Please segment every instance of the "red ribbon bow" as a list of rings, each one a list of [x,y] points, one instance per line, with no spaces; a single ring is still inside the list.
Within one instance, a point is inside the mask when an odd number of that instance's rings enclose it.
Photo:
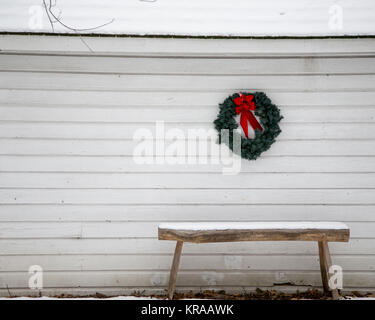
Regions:
[[[237,105],[236,108],[236,112],[237,114],[241,114],[240,118],[240,122],[241,126],[242,127],[245,134],[246,138],[248,138],[248,121],[254,130],[258,129],[263,132],[263,129],[251,111],[255,111],[256,107],[254,102],[253,100],[254,96],[252,95],[246,95],[246,96],[241,93],[239,93],[240,97],[234,99],[235,104]]]

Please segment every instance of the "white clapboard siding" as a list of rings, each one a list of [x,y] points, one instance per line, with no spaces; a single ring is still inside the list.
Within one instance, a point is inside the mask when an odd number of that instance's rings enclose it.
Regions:
[[[106,271],[125,270],[135,270],[139,269],[139,264],[142,263],[142,270],[158,270],[167,271],[170,267],[171,254],[161,255],[148,255],[140,254],[138,255],[66,255],[62,256],[56,255],[37,255],[27,256],[17,255],[0,257],[0,272],[22,272],[27,269],[31,265],[44,265],[44,271],[95,271],[99,268]],[[239,271],[253,270],[263,271],[286,271],[294,270],[307,271],[319,271],[319,258],[315,255],[255,255],[250,254],[230,255],[215,254],[209,255],[199,255],[189,254],[181,260],[180,271],[194,270],[211,271],[215,270],[216,272],[232,270]],[[347,271],[374,271],[375,257],[372,256],[368,257],[360,255],[333,255],[336,264],[343,265]]]
[[[159,204],[242,204],[332,204],[354,204],[375,205],[374,190],[370,189],[285,189],[250,189],[201,189],[195,188],[188,191],[181,189],[150,189],[130,189],[20,189],[0,189],[0,202],[4,204],[32,203],[45,204],[134,204],[140,203]]]
[[[294,92],[298,91],[309,92],[319,91],[323,92],[330,91],[370,91],[375,89],[375,76],[366,74],[354,75],[306,75],[274,76],[255,75],[251,76],[245,75],[162,75],[152,75],[84,74],[21,72],[1,72],[0,84],[2,88],[13,89],[38,89],[43,88],[47,90],[102,91],[120,92],[129,91],[164,91],[213,92],[230,90],[239,91],[263,90],[267,88],[268,92],[289,91]],[[368,63],[375,64],[375,60]]]
[[[190,189],[194,188],[207,189],[213,188],[218,189],[226,189],[230,188],[243,189],[266,189],[270,188],[277,189],[299,188],[316,189],[375,188],[375,173],[270,173],[242,173],[244,178],[239,181],[235,175],[226,175],[224,176],[220,173],[179,173],[176,180],[176,173],[155,173],[151,174],[145,173],[81,173],[47,172],[43,174],[39,172],[0,172],[0,188],[23,188],[36,189],[55,188],[78,189],[82,188],[89,189],[124,189],[128,188],[137,189],[149,188],[158,189]]]
[[[271,75],[275,76],[275,80],[270,79],[271,84],[276,82],[280,75],[315,75],[328,80],[330,76],[338,75],[342,77],[346,75],[371,75],[375,70],[373,57],[339,57],[337,53],[331,53],[336,57],[324,58],[315,53],[316,57],[299,55],[277,57],[270,59],[252,57],[244,64],[241,59],[225,58],[225,64],[223,64],[223,57],[216,57],[196,59],[188,56],[183,59],[184,63],[181,63],[181,59],[174,56],[160,57],[160,53],[157,57],[111,56],[99,56],[91,53],[89,61],[85,56],[60,54],[51,56],[47,55],[9,54],[4,53],[0,58],[0,69],[5,72],[14,71],[25,73],[32,71],[41,76],[42,71],[51,74],[56,78],[58,73],[64,78],[72,76],[80,77],[80,73],[88,74],[90,78],[97,77],[96,81],[107,78],[97,76],[101,74],[111,77],[117,77],[117,80],[122,81],[120,75],[132,75],[140,77],[142,75],[200,75],[205,77],[214,75],[239,76],[240,80],[244,76],[256,76],[261,78]],[[39,62],[43,58],[43,65]],[[91,85],[87,83],[82,85]],[[13,77],[17,77],[16,73]]]
[[[110,123],[106,122],[55,122],[21,121],[0,121],[0,138],[68,139],[102,139],[121,140],[132,139],[135,131],[139,128],[139,124],[135,123],[128,123],[126,124],[114,122]],[[289,123],[284,120],[280,125],[282,131],[278,138],[278,141],[288,139],[296,140],[311,139],[320,139],[324,140],[335,139],[346,139],[348,136],[351,139],[375,139],[375,123],[339,123],[335,122],[329,123]],[[180,123],[164,123],[165,132],[171,129],[177,129],[182,130],[185,135],[186,139],[189,139],[189,130],[203,129],[207,130],[214,129],[214,125],[209,122],[200,124],[179,122]],[[142,129],[150,130],[156,140],[161,138],[155,136],[155,124],[149,123],[142,123]]]
[[[40,172],[135,172],[217,172],[221,173],[224,168],[233,166],[227,163],[213,164],[208,160],[204,159],[207,164],[202,164],[198,163],[199,158],[194,164],[188,164],[186,158],[182,157],[177,158],[183,163],[173,165],[165,163],[160,164],[156,163],[149,164],[135,163],[132,157],[114,156],[95,157],[91,156],[25,156],[5,155],[0,157],[0,166],[4,172],[17,172],[21,171]],[[298,156],[270,157],[264,156],[257,161],[256,166],[251,161],[241,160],[241,172],[317,172],[325,172],[344,173],[349,172],[362,173],[375,172],[375,163],[373,157],[353,156],[348,157],[316,156],[311,157],[305,156]]]
[[[138,150],[143,150],[147,146],[151,146],[154,156],[163,156],[164,150],[156,150],[154,141],[144,143],[144,148],[137,147],[141,139],[133,140],[82,140],[76,139],[64,140],[48,139],[44,140],[40,139],[4,139],[0,138],[0,155],[62,155],[85,156],[132,156]],[[333,144],[331,140],[319,140],[315,141],[307,140],[298,140],[280,141],[268,151],[264,152],[264,156],[350,156],[354,154],[360,156],[375,156],[375,140],[337,140]],[[206,154],[210,156],[220,155],[220,147],[216,142],[217,135],[215,132],[210,139],[204,139],[204,143],[208,143],[209,149],[204,153],[200,153],[202,157]],[[179,139],[179,142],[187,152],[188,141]]]
[[[305,220],[317,221],[321,220],[350,222],[354,221],[375,222],[374,205],[315,205],[311,206],[292,204],[279,204],[276,212],[274,205],[244,205],[234,204],[208,205],[188,204],[184,205],[178,204],[165,206],[161,205],[140,204],[134,205],[117,205],[113,204],[103,205],[79,205],[41,204],[2,204],[1,222],[45,222],[52,221],[67,222],[88,221],[92,222],[143,221],[205,221],[209,220],[226,221],[277,221],[288,220],[292,221]],[[355,211],[357,216],[352,216]]]
[[[36,238],[34,239],[0,239],[0,243],[2,250],[2,255],[38,255],[42,254],[55,255],[79,255],[86,254],[90,255],[103,254],[119,254],[172,255],[175,245],[172,241],[158,241],[154,238],[90,239],[73,238],[69,239],[63,239]],[[209,255],[213,254],[236,255],[245,255],[249,254],[266,255],[284,255],[288,254],[299,255],[316,255],[317,245],[315,242],[263,242],[213,243],[200,245],[188,243],[184,245],[184,254],[188,255],[193,254]],[[362,238],[360,239],[351,239],[349,243],[332,243],[329,245],[333,255],[375,255],[375,239],[371,238]],[[142,265],[138,267],[142,270]]]
[[[375,237],[375,43],[374,39],[221,39],[85,38],[92,51],[77,37],[57,37],[0,35],[0,294],[34,294],[28,289],[29,265],[41,265],[44,271],[45,294],[110,292],[115,294],[137,290],[161,291],[166,287],[174,246],[174,242],[157,240],[157,225],[164,221],[343,221],[352,229],[350,243],[330,243],[333,261],[344,269],[344,290],[375,291]],[[317,247],[314,242],[241,242],[243,243],[189,244],[184,245],[177,290],[228,289],[239,292],[244,288],[254,289],[258,287],[292,290],[321,285]],[[218,104],[233,92],[263,90],[280,109],[284,118],[280,124],[282,131],[275,144],[256,161],[240,160],[240,174],[223,175],[223,169],[239,165],[231,158],[219,158],[213,122],[218,112]],[[156,144],[162,139],[155,133],[162,120],[168,146],[177,138],[168,130],[177,129],[183,134],[177,140],[186,145],[195,138],[189,135],[193,129],[206,129],[211,142],[207,157],[201,154],[192,162],[185,156],[166,158]],[[132,157],[139,142],[132,140],[138,128],[150,131],[144,143],[150,143],[155,153],[139,162]],[[179,159],[178,165],[168,163]]]
[[[16,121],[91,122],[108,122],[135,123],[141,124],[147,122],[155,124],[155,120],[176,123],[184,122],[193,123],[211,123],[217,117],[218,109],[217,105],[189,105],[189,100],[186,95],[187,100],[181,100],[185,105],[174,105],[150,106],[145,102],[148,98],[142,98],[143,103],[132,106],[113,106],[99,101],[95,106],[83,105],[57,105],[56,101],[64,101],[64,94],[68,97],[69,93],[60,91],[54,93],[60,93],[55,97],[48,97],[39,100],[41,105],[37,103],[28,104],[30,91],[24,91],[19,97],[28,100],[21,105],[12,105],[0,102],[0,116],[2,120]],[[333,100],[330,105],[324,98],[319,102],[322,104],[310,105],[308,98],[303,102],[301,97],[300,105],[293,105],[297,100],[293,100],[293,94],[290,93],[291,105],[279,105],[286,123],[294,122],[303,123],[327,123],[338,122],[375,123],[375,93],[367,92],[357,93],[351,102],[344,97],[340,100],[340,95],[346,95],[350,98],[350,92],[347,93],[332,93],[332,97],[337,96],[337,105]],[[7,90],[10,99],[19,93],[19,91]],[[174,100],[172,92],[162,98],[166,101],[169,99]],[[221,103],[227,95],[223,95],[216,100]],[[354,105],[359,112],[353,112]],[[114,93],[106,93],[109,97]],[[319,100],[318,93],[315,98]],[[306,96],[309,93],[301,93]]]
[[[84,57],[88,55],[92,56],[129,57],[161,57],[182,57],[186,58],[193,57],[208,58],[213,57],[224,59],[229,57],[252,58],[256,57],[261,58],[269,57],[278,58],[293,57],[297,58],[306,57],[357,58],[363,56],[373,57],[375,45],[371,39],[356,38],[350,39],[350,46],[345,38],[322,39],[297,39],[298,43],[293,39],[257,39],[224,39],[192,39],[164,38],[161,43],[160,38],[154,38],[130,37],[125,39],[113,37],[68,37],[34,36],[35,42],[22,35],[0,35],[3,45],[3,54],[38,54],[58,56],[79,55]],[[94,52],[90,51],[87,45],[92,48]],[[267,60],[267,64],[271,63]]]
[[[215,75],[238,76],[246,76],[255,75],[263,79],[265,75],[274,75],[276,80],[270,79],[272,85],[281,75],[315,75],[328,80],[330,76],[338,75],[342,76],[349,75],[371,75],[375,70],[373,57],[339,57],[340,52],[335,52],[330,59],[321,57],[316,52],[313,57],[295,53],[294,56],[277,56],[272,59],[266,59],[253,56],[244,63],[241,59],[217,57],[200,57],[201,59],[191,58],[192,54],[186,56],[181,64],[181,59],[174,56],[162,57],[158,56],[144,57],[145,53],[141,57],[127,56],[99,56],[91,53],[89,61],[85,56],[70,54],[39,55],[34,54],[3,54],[0,58],[0,67],[3,72],[16,71],[25,73],[32,71],[41,77],[41,72],[52,73],[56,79],[58,72],[62,77],[73,76],[80,77],[79,73],[92,74],[90,78],[97,77],[101,74],[116,77],[122,81],[117,75],[132,75],[140,77],[140,75],[194,75],[211,76]],[[274,53],[281,47],[275,45]],[[245,55],[249,53],[244,51],[240,55]],[[180,50],[186,52],[186,48]],[[257,48],[251,48],[252,52]],[[39,63],[42,58],[43,64]],[[213,41],[208,39],[208,43]],[[226,57],[230,53],[225,53]],[[356,56],[361,54],[356,52]],[[91,85],[87,83],[82,85]],[[13,77],[17,77],[16,73]]]
[[[0,90],[0,105],[9,108],[14,104],[31,106],[36,104],[37,110],[42,106],[49,107],[54,104],[58,104],[55,108],[59,109],[65,106],[72,109],[92,107],[96,107],[102,109],[107,110],[107,105],[114,108],[126,107],[126,111],[135,113],[138,110],[142,115],[142,111],[147,111],[151,109],[157,112],[159,108],[168,111],[172,109],[183,107],[187,111],[193,109],[199,109],[203,106],[208,107],[217,107],[218,103],[222,102],[228,95],[233,93],[233,90],[219,90],[211,92],[203,91],[186,90],[144,91],[91,91],[59,90],[47,90],[7,89],[5,88]],[[313,92],[309,91],[272,91],[267,94],[277,105],[297,107],[304,106],[345,106],[349,107],[358,106],[372,106],[375,100],[375,92],[370,90],[347,91],[317,91]],[[144,107],[145,110],[140,110],[136,109],[128,110],[130,107]],[[142,116],[137,120],[142,122]],[[251,87],[245,89],[251,91]]]

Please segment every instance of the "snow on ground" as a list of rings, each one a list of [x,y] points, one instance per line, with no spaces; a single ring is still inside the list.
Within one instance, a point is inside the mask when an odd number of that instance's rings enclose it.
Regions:
[[[82,298],[76,297],[78,298],[63,298],[49,297],[44,296],[40,297],[16,297],[12,298],[4,297],[0,297],[0,301],[3,300],[8,300],[6,301],[13,300],[164,300],[166,299],[152,297],[142,296],[143,297],[135,296],[118,296],[107,298],[82,297]],[[375,297],[362,297],[347,296],[340,298],[340,300],[375,300]],[[212,300],[210,299],[203,299],[196,298],[192,299],[180,299],[183,300]]]

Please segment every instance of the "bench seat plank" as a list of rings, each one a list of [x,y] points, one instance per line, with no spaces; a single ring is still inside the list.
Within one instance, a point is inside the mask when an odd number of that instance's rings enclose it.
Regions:
[[[344,223],[338,222],[207,222],[199,223],[196,222],[192,223],[166,223],[160,224],[158,230],[159,240],[171,240],[200,243],[217,242],[248,241],[288,241],[292,240],[299,241],[326,241],[345,242],[349,241],[349,229]]]

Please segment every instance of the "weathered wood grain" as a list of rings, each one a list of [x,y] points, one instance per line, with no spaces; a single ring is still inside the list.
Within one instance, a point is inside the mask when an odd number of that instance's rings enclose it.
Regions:
[[[175,250],[172,264],[170,274],[169,280],[168,295],[169,299],[172,299],[173,297],[175,287],[177,276],[180,260],[182,250],[183,242],[181,241],[177,241]]]
[[[246,230],[229,229],[227,230],[185,230],[161,229],[159,228],[158,234],[159,240],[173,240],[198,243],[219,242],[248,241],[320,241],[324,240],[328,241],[347,242],[349,239],[349,229],[333,229],[329,230],[325,229],[276,229],[266,230],[268,229]]]
[[[339,297],[339,293],[337,288],[330,288],[329,285],[329,280],[332,275],[333,275],[330,271],[330,267],[332,266],[332,262],[330,253],[327,241],[319,241],[319,256],[321,265],[321,269],[323,284],[324,290],[326,291],[328,290],[332,292],[332,296],[336,301]],[[322,274],[324,273],[325,275]]]

